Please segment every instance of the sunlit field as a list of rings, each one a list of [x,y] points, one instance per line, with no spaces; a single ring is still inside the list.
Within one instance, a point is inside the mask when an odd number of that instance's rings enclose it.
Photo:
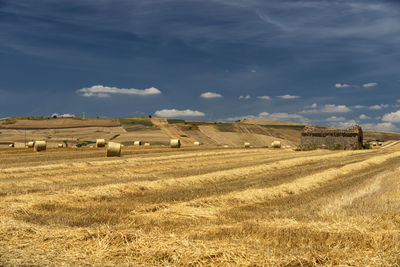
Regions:
[[[28,149],[0,149],[0,265],[96,265],[197,266],[201,265],[290,266],[337,265],[364,266],[395,266],[400,264],[400,142],[386,142],[382,148],[356,151],[296,151],[289,149],[203,147],[175,149],[164,147],[124,147],[120,158],[105,158],[105,149],[87,148],[51,149],[37,154]]]

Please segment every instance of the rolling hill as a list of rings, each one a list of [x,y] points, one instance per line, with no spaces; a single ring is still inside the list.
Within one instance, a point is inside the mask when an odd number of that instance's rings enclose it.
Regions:
[[[139,140],[157,145],[167,145],[171,138],[177,138],[181,139],[183,146],[192,146],[194,141],[200,141],[203,145],[214,146],[227,145],[233,147],[240,147],[245,142],[250,142],[252,146],[259,147],[269,146],[273,140],[280,140],[284,146],[297,147],[300,142],[300,132],[307,125],[289,122],[272,120],[243,120],[235,122],[194,121],[173,119],[140,117],[114,119],[102,118],[62,118],[40,117],[20,117],[16,118],[9,118],[0,120],[0,144],[6,145],[12,142],[18,147],[24,147],[25,141],[36,140],[47,140],[50,147],[55,146],[59,143],[66,143],[71,146],[90,145],[99,137],[129,145],[135,140]],[[369,131],[364,131],[365,140],[400,140],[400,133]]]

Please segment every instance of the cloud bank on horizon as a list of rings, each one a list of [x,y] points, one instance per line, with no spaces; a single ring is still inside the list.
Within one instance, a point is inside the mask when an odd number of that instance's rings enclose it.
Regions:
[[[303,1],[279,0],[215,0],[193,1],[169,0],[127,1],[58,0],[56,5],[46,0],[2,0],[0,7],[0,51],[2,75],[0,82],[0,117],[50,114],[56,111],[61,114],[71,113],[92,116],[138,116],[155,113],[173,117],[200,117],[207,120],[228,119],[250,116],[256,118],[280,118],[297,122],[302,121],[321,125],[343,127],[355,122],[371,129],[388,129],[400,131],[400,122],[397,118],[400,106],[398,89],[400,85],[400,6],[398,1],[315,0]]]

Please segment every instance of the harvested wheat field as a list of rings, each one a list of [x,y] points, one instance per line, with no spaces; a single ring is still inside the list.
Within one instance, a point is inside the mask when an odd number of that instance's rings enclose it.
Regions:
[[[351,151],[312,151],[302,152],[289,150],[200,147],[174,149],[154,146],[145,148],[124,147],[121,158],[105,158],[105,148],[58,149],[49,148],[46,152],[36,153],[27,149],[0,149],[0,265],[46,265],[143,266],[196,266],[203,265],[226,266],[234,265],[257,266],[311,266],[315,265],[334,266],[395,266],[400,264],[400,144],[394,141],[393,145],[371,150]]]

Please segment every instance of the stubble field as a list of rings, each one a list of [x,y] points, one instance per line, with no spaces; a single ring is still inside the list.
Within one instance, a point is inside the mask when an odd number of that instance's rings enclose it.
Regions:
[[[122,158],[104,158],[104,149],[87,148],[71,149],[50,149],[45,152],[35,153],[27,149],[0,149],[0,265],[77,265],[192,266],[206,265],[287,266],[339,265],[362,266],[395,266],[400,264],[400,142],[390,143],[379,149],[352,151],[311,151],[305,152],[259,148],[248,149],[207,147],[175,149],[158,147],[144,148],[124,147]]]

